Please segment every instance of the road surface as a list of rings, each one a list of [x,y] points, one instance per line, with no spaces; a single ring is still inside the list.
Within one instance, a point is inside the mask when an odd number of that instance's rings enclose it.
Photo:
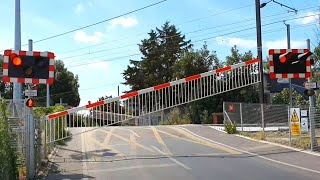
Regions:
[[[123,127],[104,127],[77,135],[67,142],[67,145],[59,147],[58,153],[52,159],[53,162],[52,171],[46,179],[50,180],[57,179],[84,179],[119,180],[209,180],[217,179],[218,180],[266,180],[275,179],[287,180],[320,179],[320,156],[316,156],[269,144],[262,143],[231,135],[229,135],[206,126],[188,125],[190,126],[165,126]],[[70,131],[74,133],[88,130],[88,128],[75,128]]]

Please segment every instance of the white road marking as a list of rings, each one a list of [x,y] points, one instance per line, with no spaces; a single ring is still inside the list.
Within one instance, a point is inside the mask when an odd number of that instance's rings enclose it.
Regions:
[[[141,165],[125,167],[116,168],[108,169],[100,169],[88,170],[88,172],[111,172],[127,170],[139,169],[146,168],[153,168],[170,167],[177,166],[177,164],[170,163],[172,164],[165,164],[149,165]]]
[[[140,137],[138,134],[133,131],[134,130],[129,129],[129,131],[137,137]]]
[[[184,169],[191,170],[191,168],[184,164],[180,162],[174,158],[170,156],[156,147],[154,146],[151,147],[153,148],[160,153],[166,156],[172,161],[178,165],[184,168]]]
[[[291,164],[276,160],[259,155],[258,154],[243,150],[226,145],[212,140],[201,136],[192,132],[186,128],[180,127],[180,128],[185,130],[194,135],[205,140],[216,143],[229,148],[232,149],[245,153],[261,158],[269,161],[281,164],[292,167],[303,170],[315,173],[320,174],[320,171],[315,170],[299,166]]]

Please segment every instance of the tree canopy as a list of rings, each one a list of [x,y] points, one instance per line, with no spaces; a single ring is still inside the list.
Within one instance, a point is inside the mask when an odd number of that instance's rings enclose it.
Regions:
[[[220,61],[215,51],[210,51],[205,41],[203,45],[200,49],[194,49],[190,40],[185,40],[185,36],[173,25],[172,26],[167,21],[161,28],[157,28],[149,33],[147,39],[143,39],[139,45],[138,44],[142,56],[140,60],[130,60],[130,64],[124,72],[123,76],[125,80],[124,84],[130,86],[131,91],[136,91],[138,90],[174,80],[220,68],[225,65],[229,65],[253,59],[252,51],[249,51],[241,54],[236,46],[232,47],[229,57],[228,55],[225,61]],[[201,123],[208,122],[208,117],[214,112],[222,112],[222,101],[229,101],[258,102],[258,93],[255,86],[246,87],[200,100],[181,106],[181,108],[187,109],[182,112],[186,113],[193,123]]]
[[[63,103],[67,103],[69,106],[73,106],[75,107],[79,105],[80,101],[78,75],[75,75],[65,67],[63,62],[60,60],[56,60],[55,65],[56,71],[55,73],[56,75],[54,84],[50,86],[50,100],[52,105],[53,105],[60,102],[60,98],[62,99]],[[39,102],[45,102],[46,90],[46,85],[39,85],[38,88],[38,93],[39,99],[38,97]]]
[[[175,79],[174,67],[176,63],[187,50],[191,49],[192,45],[190,40],[185,40],[185,36],[181,34],[177,28],[173,25],[167,22],[159,29],[153,30],[149,33],[148,32],[149,38],[147,39],[143,39],[139,45],[139,49],[142,55],[141,60],[130,60],[130,64],[124,72],[123,75],[125,81],[123,84],[130,86],[132,90],[137,90],[153,86],[159,84],[167,82]]]

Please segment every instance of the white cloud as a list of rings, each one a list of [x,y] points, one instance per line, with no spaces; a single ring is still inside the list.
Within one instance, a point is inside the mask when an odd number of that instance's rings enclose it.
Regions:
[[[104,35],[102,32],[96,32],[92,35],[87,35],[86,32],[79,30],[78,32],[77,30],[74,36],[74,40],[78,42],[90,43],[94,43],[101,42],[102,39]]]
[[[80,15],[84,10],[84,5],[82,3],[78,3],[75,8],[74,10],[75,14]]]
[[[228,46],[226,47],[230,47],[236,45],[237,47],[249,49],[255,49],[257,46],[256,40],[245,39],[241,38],[233,37],[218,37],[215,39],[218,44]],[[273,41],[267,40],[263,41],[263,48],[270,49],[286,49],[287,47],[287,40],[285,37],[284,39],[276,40],[271,40]],[[304,41],[291,41],[291,47],[297,49],[306,47],[306,42]]]
[[[318,12],[308,12],[306,13],[302,16],[307,16],[307,17],[300,19],[296,20],[299,22],[297,23],[303,24],[307,24],[315,22],[318,18],[319,20],[319,17]]]
[[[115,26],[119,25],[125,28],[133,27],[134,26],[138,24],[138,20],[136,18],[132,17],[119,17],[121,18],[117,18],[110,21],[110,23],[111,27],[115,27]]]
[[[230,46],[230,47],[235,45],[239,47],[248,48],[248,49],[255,48],[256,46],[256,42],[255,40],[251,40],[245,39],[234,37],[218,37],[215,39],[218,44],[222,44],[225,45]]]

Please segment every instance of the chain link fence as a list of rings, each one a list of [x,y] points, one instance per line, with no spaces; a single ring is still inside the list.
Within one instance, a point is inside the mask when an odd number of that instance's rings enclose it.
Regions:
[[[224,119],[235,125],[238,132],[243,135],[260,140],[264,140],[299,148],[305,149],[318,150],[318,145],[320,142],[320,109],[316,108],[302,107],[293,107],[298,108],[296,114],[293,113],[293,108],[290,113],[290,106],[286,105],[255,104],[253,103],[243,103],[225,102],[223,106]],[[293,118],[298,118],[298,123],[292,123],[289,121]]]

